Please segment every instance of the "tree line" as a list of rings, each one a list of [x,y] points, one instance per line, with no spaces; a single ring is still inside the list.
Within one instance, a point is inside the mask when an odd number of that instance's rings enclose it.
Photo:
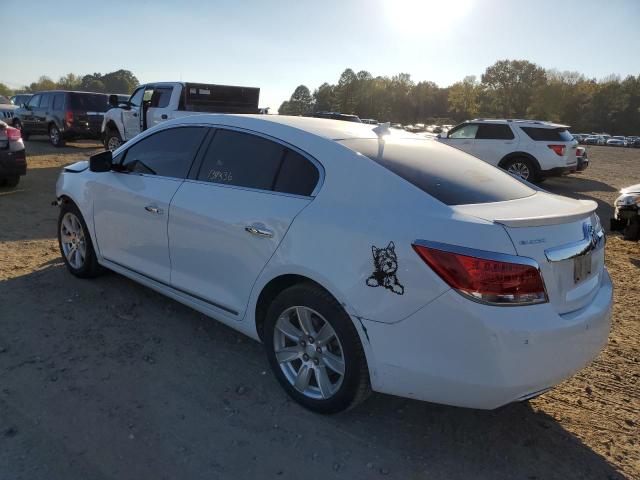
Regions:
[[[70,73],[60,77],[57,82],[46,76],[41,76],[37,81],[16,90],[12,90],[0,82],[0,95],[9,96],[18,93],[27,93],[48,90],[60,89],[69,90],[77,90],[94,92],[116,94],[130,94],[139,85],[139,81],[131,71],[122,69],[116,71],[104,74],[98,73],[88,74],[83,76]]]
[[[614,75],[598,80],[588,78],[579,72],[563,72],[543,68],[526,60],[501,60],[488,67],[479,80],[471,75],[448,87],[440,87],[432,81],[413,82],[409,74],[403,73],[391,77],[383,76],[374,77],[367,71],[354,72],[350,67],[344,71],[336,84],[324,83],[312,92],[304,85],[298,86],[288,100],[283,102],[279,109],[279,114],[304,115],[317,111],[334,111],[403,124],[424,123],[453,123],[475,118],[525,118],[551,121],[570,125],[573,132],[606,132],[623,135],[640,134],[640,75],[623,78]]]

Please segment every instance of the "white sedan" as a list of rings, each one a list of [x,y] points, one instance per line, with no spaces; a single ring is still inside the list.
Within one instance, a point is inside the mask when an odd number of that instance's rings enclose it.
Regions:
[[[63,169],[56,186],[60,207],[58,230],[60,249],[69,272],[81,278],[95,277],[105,267],[150,287],[264,343],[273,372],[286,392],[305,407],[324,413],[339,412],[364,400],[371,390],[444,404],[489,409],[538,395],[588,364],[605,345],[610,326],[612,285],[604,264],[604,235],[592,201],[575,200],[543,192],[474,157],[443,144],[380,126],[303,117],[232,115],[198,115],[170,121],[146,131],[113,152],[105,152]]]

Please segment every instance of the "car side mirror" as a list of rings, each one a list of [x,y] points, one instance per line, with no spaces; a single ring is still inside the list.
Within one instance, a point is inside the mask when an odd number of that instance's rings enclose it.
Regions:
[[[108,150],[106,151],[92,155],[89,159],[89,167],[90,171],[95,172],[107,172],[112,170],[113,163],[112,152]]]
[[[108,102],[111,107],[116,108],[119,106],[119,103],[117,95],[113,94],[111,95],[109,95],[109,97]]]

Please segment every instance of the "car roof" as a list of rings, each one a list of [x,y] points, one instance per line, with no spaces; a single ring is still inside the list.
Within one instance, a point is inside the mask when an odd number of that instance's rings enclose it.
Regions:
[[[375,139],[379,137],[374,130],[380,126],[346,121],[312,117],[273,115],[247,114],[204,114],[202,115],[193,115],[176,119],[171,123],[197,123],[226,124],[225,120],[238,119],[251,119],[250,123],[259,122],[278,124],[298,129],[331,140],[337,140],[355,138],[366,138]],[[393,130],[389,134],[399,135],[405,138],[417,138],[417,136],[408,132]],[[230,121],[229,125],[237,125],[237,121]]]
[[[477,118],[467,122],[479,122],[488,123],[503,124],[512,123],[516,124],[520,126],[531,125],[541,128],[571,128],[567,125],[554,123],[546,121],[535,120],[525,119],[504,119],[482,118]]]

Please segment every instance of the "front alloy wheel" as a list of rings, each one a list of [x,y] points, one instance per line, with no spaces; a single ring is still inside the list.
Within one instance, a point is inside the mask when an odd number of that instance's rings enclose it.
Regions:
[[[102,267],[98,264],[97,259],[87,227],[77,206],[69,200],[64,200],[62,204],[58,220],[58,240],[61,254],[68,270],[74,275],[81,278],[90,278],[98,276],[102,271]]]
[[[320,413],[334,413],[351,408],[366,399],[370,392],[369,374],[363,347],[358,333],[351,319],[339,302],[325,290],[313,283],[301,283],[285,289],[277,296],[268,308],[262,336],[273,372],[283,388],[292,398],[305,407]]]

